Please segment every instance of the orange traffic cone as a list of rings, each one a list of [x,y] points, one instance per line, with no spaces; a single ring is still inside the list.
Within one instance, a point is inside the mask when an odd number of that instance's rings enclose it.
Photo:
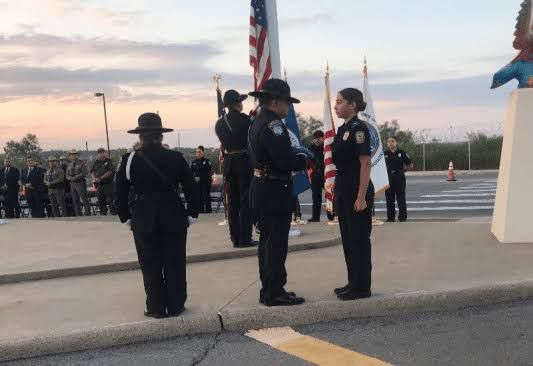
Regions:
[[[455,176],[453,161],[450,161],[449,166],[448,172],[448,176],[447,181],[456,181],[456,174]]]

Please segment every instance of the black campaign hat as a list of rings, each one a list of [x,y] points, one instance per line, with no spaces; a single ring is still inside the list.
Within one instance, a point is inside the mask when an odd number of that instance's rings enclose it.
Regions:
[[[223,103],[225,107],[228,107],[233,106],[245,100],[249,96],[245,95],[242,95],[235,90],[227,90],[224,95],[223,99]]]
[[[173,131],[173,129],[163,128],[161,119],[159,115],[154,113],[145,113],[140,115],[138,119],[138,127],[135,129],[126,132],[133,134],[138,134],[148,132],[159,132],[164,133]]]
[[[290,86],[284,81],[280,79],[268,79],[265,83],[262,89],[258,91],[250,92],[249,95],[254,97],[258,97],[262,96],[267,95],[279,98],[285,99],[290,102],[295,104],[301,101],[291,96]]]

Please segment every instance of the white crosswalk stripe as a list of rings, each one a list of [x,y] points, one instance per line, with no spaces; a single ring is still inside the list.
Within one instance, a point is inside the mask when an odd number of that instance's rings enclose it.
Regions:
[[[415,199],[407,200],[408,212],[449,211],[491,211],[494,207],[497,185],[497,180],[487,180],[482,182],[455,186],[451,189],[444,189],[439,191],[421,195]],[[382,199],[375,202],[375,212],[386,212],[386,201]]]

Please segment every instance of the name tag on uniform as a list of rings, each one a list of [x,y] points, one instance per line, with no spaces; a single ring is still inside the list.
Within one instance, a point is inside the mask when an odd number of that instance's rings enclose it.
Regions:
[[[349,132],[347,131],[346,131],[343,136],[343,141],[347,141],[349,136]]]

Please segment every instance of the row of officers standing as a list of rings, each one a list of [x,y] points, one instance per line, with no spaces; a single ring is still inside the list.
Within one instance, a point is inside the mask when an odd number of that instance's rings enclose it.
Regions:
[[[113,182],[114,168],[104,149],[100,148],[97,152],[98,156],[90,169],[87,169],[86,163],[79,158],[79,152],[75,150],[70,151],[68,160],[63,155],[59,158],[52,155],[47,158],[48,169],[41,168],[37,161],[31,156],[26,156],[26,167],[20,171],[11,165],[11,160],[7,157],[4,162],[4,166],[0,171],[0,193],[3,197],[3,207],[6,218],[16,218],[20,217],[21,210],[19,198],[21,194],[26,200],[32,217],[36,218],[49,217],[57,217],[91,215],[91,210],[87,187],[87,175],[90,174],[96,191],[100,214],[105,216],[108,212],[108,206],[111,214],[115,213],[113,198]]]
[[[285,288],[287,281],[286,262],[293,201],[292,172],[321,167],[313,153],[292,147],[288,131],[282,120],[288,115],[290,103],[299,103],[298,99],[292,97],[289,85],[280,79],[269,79],[260,90],[248,94],[259,100],[259,109],[254,122],[242,112],[242,101],[247,97],[235,91],[227,91],[223,101],[229,112],[217,121],[215,130],[221,142],[224,154],[224,175],[229,184],[229,229],[232,242],[237,247],[254,245],[251,238],[252,224],[256,223],[260,231],[258,254],[261,288],[258,301],[267,306],[284,306],[301,304],[306,300]],[[163,134],[173,130],[163,127],[160,116],[151,112],[139,116],[137,128],[127,132],[139,135],[139,144],[136,149],[122,157],[115,180],[118,213],[121,221],[131,227],[143,276],[146,298],[145,316],[159,318],[178,315],[183,312],[187,294],[185,263],[187,228],[196,222],[199,209],[194,191],[195,176],[180,152],[165,149],[162,144]],[[338,93],[335,105],[336,115],[345,121],[339,128],[333,144],[333,161],[338,169],[335,185],[335,196],[347,273],[347,285],[333,289],[340,300],[353,300],[371,296],[371,231],[374,190],[370,180],[371,162],[370,134],[367,125],[356,117],[366,106],[361,91],[348,87]],[[180,187],[184,194],[186,203],[179,197]]]

